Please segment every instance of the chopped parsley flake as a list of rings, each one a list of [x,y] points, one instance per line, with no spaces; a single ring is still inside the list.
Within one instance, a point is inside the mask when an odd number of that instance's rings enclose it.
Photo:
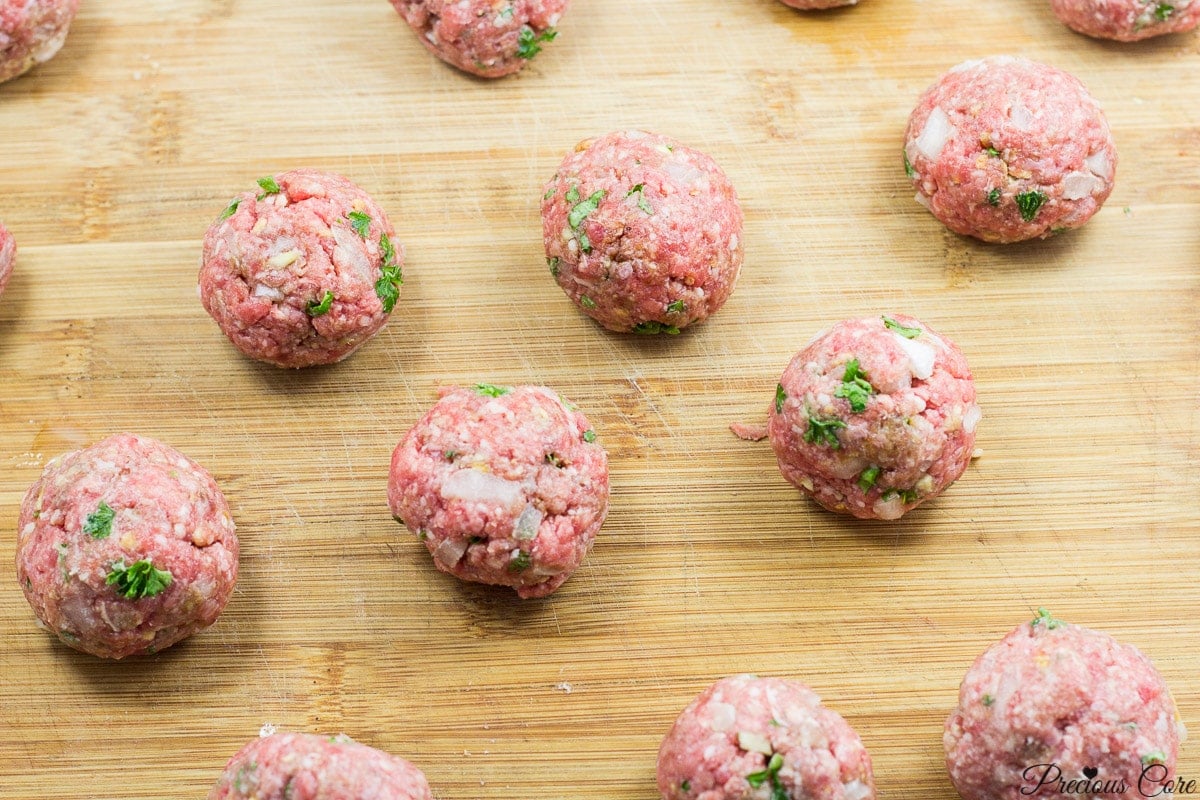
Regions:
[[[1152,764],[1166,764],[1166,757],[1162,750],[1155,750],[1141,756],[1141,763],[1145,766]]]
[[[568,189],[564,196],[567,203],[573,205],[579,202],[580,196],[578,185],[572,184]]]
[[[575,204],[569,213],[568,218],[568,224],[573,229],[578,229],[579,226],[587,216],[596,211],[600,203],[606,195],[605,190],[598,190],[586,199]]]
[[[597,437],[595,431],[590,429],[582,434],[583,440],[587,443],[594,443]]]
[[[511,572],[521,572],[529,568],[531,564],[531,559],[530,554],[522,550],[517,550],[511,559],[507,569]]]
[[[360,211],[350,211],[347,217],[352,228],[361,238],[366,239],[369,233],[371,218],[368,214]]]
[[[508,21],[512,19],[514,14],[514,9],[512,5],[510,5],[498,14],[498,19],[504,21]]]
[[[908,327],[902,325],[892,318],[886,317],[882,317],[883,321],[886,327],[894,331],[904,337],[910,339],[918,338],[923,332],[920,328]]]
[[[687,307],[685,302],[682,300],[675,300],[666,306],[667,313],[684,313]]]
[[[1047,630],[1054,630],[1066,625],[1063,621],[1053,617],[1047,609],[1039,606],[1036,617],[1031,621],[1031,626],[1036,627],[1043,624]]]
[[[836,431],[847,427],[846,423],[838,419],[826,420],[820,420],[810,414],[808,420],[808,428],[804,436],[804,441],[811,444],[825,444],[834,449],[840,448],[840,442],[837,436]]]
[[[443,455],[446,460],[452,462],[456,460],[459,454],[458,451],[452,449],[450,450],[444,451]]]
[[[115,516],[115,511],[102,499],[94,512],[88,514],[83,526],[83,531],[95,539],[106,539],[112,532],[112,526]]]
[[[383,233],[380,238],[380,246],[382,262],[380,279],[375,283],[375,292],[380,299],[385,313],[391,313],[399,297],[399,288],[403,283],[402,268],[395,262],[397,254],[394,246],[387,234]]]
[[[835,392],[835,397],[846,399],[851,407],[852,413],[861,413],[866,410],[868,397],[874,393],[874,388],[863,376],[857,359],[853,359],[847,363],[843,378],[843,382]]]
[[[903,153],[903,160],[905,172],[908,178],[912,179],[916,178],[916,172],[911,163],[907,154],[906,149]]]
[[[306,307],[307,314],[311,317],[319,317],[329,312],[334,300],[334,293],[327,289],[320,301],[313,300],[308,303]]]
[[[534,58],[542,49],[541,44],[553,41],[557,35],[557,31],[553,28],[548,28],[538,35],[529,25],[523,25],[519,34],[517,56],[527,60]]]
[[[545,455],[545,462],[559,469],[565,467],[566,463],[558,454],[552,452]]]
[[[1030,222],[1034,220],[1040,209],[1048,199],[1047,195],[1040,191],[1035,190],[1028,192],[1018,193],[1015,198],[1022,219],[1026,222]]]
[[[579,231],[579,238],[580,248],[583,253],[590,253],[592,250],[592,245],[589,238],[585,232]]]
[[[778,797],[787,798],[787,793],[778,783],[777,776],[783,765],[783,756],[779,753],[773,753],[768,761],[765,769],[745,776],[747,781],[751,787],[757,789],[769,780],[772,785],[772,800]]]
[[[646,198],[644,193],[645,185],[643,182],[634,186],[626,195],[626,199],[636,194],[638,195],[637,205],[645,214],[653,216],[654,210]]]
[[[559,269],[560,259],[557,257],[549,257],[547,260],[547,265],[551,274],[556,278],[559,274]]]
[[[915,489],[911,489],[901,490],[893,488],[882,493],[881,498],[885,502],[898,497],[906,504],[911,504],[915,502],[919,499],[919,492]]]
[[[995,700],[994,696],[988,694],[984,694],[981,699],[982,704],[986,707],[990,707],[994,704]]]
[[[273,194],[277,194],[281,192],[281,188],[273,177],[268,176],[257,180],[259,187],[263,190],[262,194],[258,195],[257,199],[261,201],[266,197]]]
[[[994,207],[998,207],[1000,204],[1002,193],[1001,188],[993,188],[988,193],[986,197],[988,204]]]
[[[777,414],[783,412],[783,405],[788,396],[784,388],[780,382],[777,386],[775,397],[775,410]]]
[[[473,388],[475,392],[481,395],[496,398],[507,394],[512,391],[510,387],[505,387],[483,383],[477,383]]]
[[[689,792],[691,788],[690,780],[684,780],[681,784],[681,790],[685,792]]]
[[[654,321],[647,321],[637,324],[633,329],[633,333],[644,335],[656,335],[662,333],[670,335],[676,335],[680,334],[680,327]]]
[[[593,309],[597,307],[595,301],[585,294],[580,296],[580,304],[585,308],[589,309]]]
[[[106,585],[115,585],[118,593],[128,599],[139,599],[158,595],[172,583],[172,576],[170,572],[155,568],[151,561],[142,559],[127,567],[123,561],[114,563],[106,578]]]
[[[551,186],[544,194],[542,199],[547,200],[555,194],[555,187]]]
[[[1154,16],[1160,21],[1167,21],[1174,12],[1176,7],[1166,3],[1159,3],[1154,10]]]
[[[236,198],[226,207],[220,216],[219,220],[225,220],[232,216],[238,209],[241,201],[240,198]]]
[[[1000,151],[994,147],[990,146],[984,149],[988,156],[995,158],[1001,158],[1001,151]]]
[[[881,472],[880,466],[871,466],[861,472],[858,478],[857,483],[860,489],[865,493],[869,492],[876,482]]]

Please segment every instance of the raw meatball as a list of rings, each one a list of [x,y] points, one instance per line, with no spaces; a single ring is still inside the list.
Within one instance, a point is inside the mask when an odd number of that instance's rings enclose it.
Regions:
[[[279,366],[296,368],[338,362],[352,353],[383,328],[399,296],[403,251],[383,210],[361,189],[342,176],[302,168],[259,181],[260,192],[246,192],[236,198],[205,234],[198,289],[204,307],[236,347],[247,356]]]
[[[48,61],[56,55],[66,40],[70,26],[78,10],[79,0],[0,0],[0,83],[21,75],[36,65]]]
[[[981,417],[973,380],[963,354],[954,344],[912,317],[898,315],[845,321],[824,332],[791,360],[781,379],[769,412],[768,431],[783,476],[827,509],[865,519],[895,520],[920,503],[939,495],[964,472],[973,451],[976,426]]]
[[[852,5],[857,4],[858,0],[780,0],[784,5],[801,10],[820,10]]]
[[[15,262],[16,250],[16,243],[14,238],[4,225],[0,223],[0,294],[4,291],[11,276]]]
[[[905,136],[905,168],[917,191],[916,199],[952,231],[991,242],[1009,243],[1047,236],[1081,226],[1097,212],[1112,191],[1117,157],[1110,129],[1101,108],[1076,78],[1056,68],[1019,58],[1004,56],[965,62],[950,70],[923,94],[909,120]]]
[[[589,316],[611,331],[671,334],[718,311],[732,292],[743,261],[743,215],[733,186],[713,159],[668,137],[639,131],[623,131],[580,142],[545,188],[542,203],[543,236],[550,271],[566,294]]]
[[[663,800],[764,800],[781,797],[793,800],[870,800],[876,797],[870,757],[856,732],[835,712],[824,707],[815,693],[800,683],[773,678],[741,675],[718,681],[703,692],[680,714],[659,748],[657,782]]]
[[[1169,691],[1153,664],[1133,646],[1119,644],[1109,635],[1057,620],[1041,608],[1032,622],[1020,626],[982,654],[966,674],[959,691],[959,706],[946,721],[944,740],[947,768],[954,786],[965,800],[1021,800],[1026,797],[1108,796],[1113,797],[1165,797],[1162,786],[1174,776],[1179,741],[1185,733]]]
[[[1130,42],[1167,34],[1191,31],[1200,23],[1200,0],[1173,0],[1167,3],[1156,0],[1050,0],[1053,11],[1063,23],[1077,32],[1094,37]]]
[[[609,491],[607,457],[587,419],[578,409],[547,388],[534,386],[510,388],[480,384],[473,388],[447,390],[435,406],[407,433],[392,455],[388,492],[391,512],[426,544],[438,569],[469,581],[513,587],[521,598],[544,597],[559,588],[582,562],[606,516]]]
[[[209,800],[331,800],[376,798],[380,800],[432,800],[432,795],[425,777],[419,769],[403,759],[355,742],[345,736],[329,737],[310,734],[275,733],[250,742],[231,758],[209,796]]]
[[[18,520],[17,574],[25,596],[44,626],[73,648],[102,657],[116,659],[157,652],[211,625],[223,610],[234,588],[238,570],[238,542],[227,502],[208,471],[176,450],[150,438],[120,433],[85,449],[54,458],[25,495]]]
[[[557,37],[556,27],[570,0],[390,0],[397,11],[416,32],[421,43],[440,59],[466,72],[485,78],[497,78],[517,72],[539,53],[543,45]]]

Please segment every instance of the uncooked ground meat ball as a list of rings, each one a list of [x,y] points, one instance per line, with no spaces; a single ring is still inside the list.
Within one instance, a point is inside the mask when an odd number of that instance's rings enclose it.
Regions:
[[[1168,34],[1192,31],[1200,22],[1200,0],[1171,0],[1165,3],[1158,0],[1050,0],[1051,7],[1060,20],[1075,31],[1092,37],[1131,42]]]
[[[857,734],[841,716],[822,705],[816,694],[798,682],[740,674],[717,682],[700,694],[679,716],[660,746],[656,780],[663,800],[769,800],[782,797],[791,800],[872,800],[876,797],[870,757]]]
[[[27,599],[44,626],[71,647],[102,657],[118,659],[163,649],[211,625],[224,608],[236,584],[239,548],[227,502],[208,471],[176,450],[150,438],[120,433],[87,448],[52,459],[24,497],[18,523],[17,574]]]
[[[796,9],[805,10],[820,10],[829,9],[857,4],[858,0],[780,0],[783,4]]]
[[[231,758],[209,796],[210,800],[432,800],[432,795],[425,777],[417,767],[403,759],[356,742],[345,736],[328,737],[310,734],[275,733],[250,742]]]
[[[447,390],[433,408],[410,430],[395,449],[390,468],[388,495],[392,513],[426,544],[438,569],[464,580],[512,587],[521,598],[545,597],[560,587],[582,562],[604,520],[609,496],[607,456],[588,420],[576,407],[545,387],[527,386],[512,388],[483,385]]]
[[[1021,800],[1028,797],[1167,797],[1163,786],[1174,777],[1178,747],[1184,731],[1173,700],[1158,670],[1135,647],[1120,644],[1109,635],[1058,620],[1041,608],[1035,617],[986,650],[973,664],[961,684],[958,707],[946,721],[944,736],[947,768],[954,786],[965,800]]]
[[[0,83],[21,75],[36,65],[48,61],[58,53],[67,38],[70,26],[78,10],[79,0],[0,0]]]
[[[487,78],[497,78],[517,72],[539,53],[543,46],[557,37],[556,25],[568,6],[568,0],[391,0],[393,6],[417,34],[420,41],[429,51],[444,61],[468,73]]]
[[[964,356],[953,343],[910,316],[898,315],[845,321],[824,332],[792,359],[782,376],[769,411],[768,432],[783,476],[827,509],[866,519],[895,520],[917,505],[940,494],[964,472],[973,452],[976,426],[981,417],[973,380]]]
[[[14,238],[4,225],[0,223],[0,294],[4,291],[11,276],[15,264],[16,250],[16,243]]]
[[[550,271],[566,294],[583,312],[611,331],[671,334],[718,311],[733,290],[743,262],[743,216],[735,190],[719,166],[709,157],[666,136],[638,131],[621,131],[583,141],[566,157],[543,193],[542,214],[544,243]]]
[[[198,289],[204,307],[238,350],[252,358],[279,366],[296,368],[338,362],[353,353],[384,326],[398,298],[402,279],[403,250],[385,213],[367,193],[342,176],[304,168],[259,180],[260,192],[246,192],[235,199],[205,234]]]
[[[908,122],[904,146],[905,168],[917,192],[916,199],[952,231],[991,242],[1008,243],[1045,237],[1085,224],[1099,209],[1112,191],[1117,157],[1110,128],[1099,105],[1076,78],[1056,68],[1019,58],[1003,56],[961,63],[945,74],[922,95]]]

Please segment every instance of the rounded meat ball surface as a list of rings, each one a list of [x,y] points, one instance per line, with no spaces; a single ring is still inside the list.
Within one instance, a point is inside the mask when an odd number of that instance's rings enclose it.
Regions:
[[[894,520],[921,503],[938,496],[961,475],[970,461],[981,411],[976,403],[975,386],[964,355],[953,343],[913,317],[898,315],[844,321],[835,325],[794,356],[782,376],[769,411],[768,433],[783,476],[827,509],[865,519]]]
[[[720,680],[700,694],[679,716],[660,746],[657,767],[657,784],[663,800],[765,800],[783,797],[792,800],[871,800],[876,797],[871,760],[858,735],[839,714],[823,706],[816,694],[803,684],[780,679],[741,675]]]
[[[65,42],[72,22],[78,10],[79,0],[0,0],[0,83],[19,76],[38,64],[48,61],[57,54]]]
[[[916,199],[952,231],[991,242],[1009,243],[1044,237],[1083,225],[1100,209],[1113,187],[1117,156],[1110,128],[1100,106],[1076,78],[1054,67],[1014,57],[1002,56],[961,63],[944,75],[922,95],[909,120],[904,143],[905,168],[917,192]]]
[[[437,57],[461,70],[480,77],[499,78],[519,71],[557,36],[556,26],[568,5],[568,0],[391,0],[393,6],[416,33],[422,45]]]
[[[852,5],[856,5],[859,0],[780,0],[784,5],[801,10],[823,10]]]
[[[606,516],[609,492],[607,457],[585,415],[548,388],[532,386],[509,388],[483,385],[449,390],[397,445],[391,461],[388,495],[391,512],[425,543],[438,569],[467,581],[512,587],[521,598],[545,597],[560,587],[582,562]]]
[[[1192,31],[1200,22],[1200,0],[1171,0],[1165,3],[1158,0],[1050,0],[1050,4],[1057,17],[1070,28],[1088,36],[1125,42],[1131,42],[1168,34]]]
[[[14,238],[4,225],[0,223],[0,294],[4,291],[9,281],[15,264],[16,250],[16,243]]]
[[[1121,644],[1106,634],[1057,620],[1041,609],[1036,617],[987,649],[973,664],[960,686],[958,707],[947,720],[944,735],[947,770],[956,789],[965,800],[1020,800],[1025,797],[1102,796],[1145,797],[1162,796],[1165,783],[1174,777],[1177,752],[1183,730],[1172,697],[1154,665],[1134,647]],[[1058,780],[1077,782],[1071,792],[1064,792]],[[1125,793],[1115,790],[1119,781],[1125,785]]]
[[[98,656],[117,659],[161,650],[211,625],[223,610],[237,581],[239,546],[227,501],[206,469],[162,442],[130,434],[117,434],[87,448],[52,459],[25,495],[19,514],[16,562],[19,583],[40,622],[70,647]]]
[[[209,800],[331,800],[337,798],[386,798],[390,800],[432,800],[432,795],[425,777],[419,769],[405,760],[368,746],[357,743],[345,736],[328,737],[311,734],[275,733],[250,742],[231,758],[209,796]]]
[[[545,250],[551,273],[569,298],[586,314],[613,332],[673,333],[718,311],[733,290],[743,262],[743,215],[734,188],[718,165],[708,156],[665,136],[637,131],[622,131],[583,141],[566,157],[544,191],[541,209]]]
[[[249,357],[279,366],[295,368],[334,363],[347,357],[375,335],[385,324],[399,296],[404,252],[385,213],[368,194],[343,176],[302,168],[259,181],[260,191],[241,193],[208,229],[204,239],[198,290],[204,307],[238,350]]]

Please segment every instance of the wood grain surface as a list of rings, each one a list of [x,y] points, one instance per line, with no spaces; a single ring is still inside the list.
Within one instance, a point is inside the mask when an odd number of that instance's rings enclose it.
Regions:
[[[1127,47],[1091,41],[1063,29],[1042,0],[866,0],[856,9],[804,15],[771,0],[575,0],[556,41],[517,78],[479,82],[434,61],[384,0],[86,0],[60,57],[0,89],[0,216],[19,239],[18,267],[0,310],[0,555],[12,562],[18,502],[48,458],[124,429],[155,436],[181,449],[213,471],[234,509],[242,545],[241,581],[224,615],[212,629],[159,655],[115,664],[72,652],[38,629],[13,577],[0,581],[0,798],[204,798],[228,757],[269,722],[286,729],[345,734],[417,762],[442,800],[652,799],[657,746],[678,711],[711,680],[743,670],[804,680],[856,727],[873,754],[881,799],[946,800],[955,796],[942,765],[941,727],[974,656],[1041,606],[1139,646],[1167,677],[1186,723],[1200,730],[1200,331],[1200,38],[1192,34]],[[611,455],[612,511],[589,559],[552,599],[528,602],[436,573],[422,545],[389,518],[385,493],[389,452],[445,384],[482,381],[549,384],[584,407]],[[973,366],[985,415],[978,440],[985,453],[948,493],[895,524],[859,523],[820,511],[780,478],[769,446],[735,440],[727,424],[762,419],[784,364],[816,331],[840,319],[894,310],[912,313],[957,341]],[[542,185],[577,139],[625,126],[664,131],[714,155],[737,185],[746,213],[746,263],[737,292],[714,319],[676,338],[609,335],[574,310],[544,269],[538,208]],[[919,92],[958,60],[1007,51],[1046,61],[1078,74],[1107,109],[1121,157],[1115,193],[1088,227],[1048,242],[990,247],[948,233],[913,201],[899,159],[902,128]],[[403,296],[387,329],[349,361],[332,368],[285,372],[240,358],[200,307],[194,292],[202,232],[232,197],[260,176],[299,166],[333,169],[354,178],[387,209],[408,252]],[[1179,771],[1200,778],[1200,744],[1183,747]]]

